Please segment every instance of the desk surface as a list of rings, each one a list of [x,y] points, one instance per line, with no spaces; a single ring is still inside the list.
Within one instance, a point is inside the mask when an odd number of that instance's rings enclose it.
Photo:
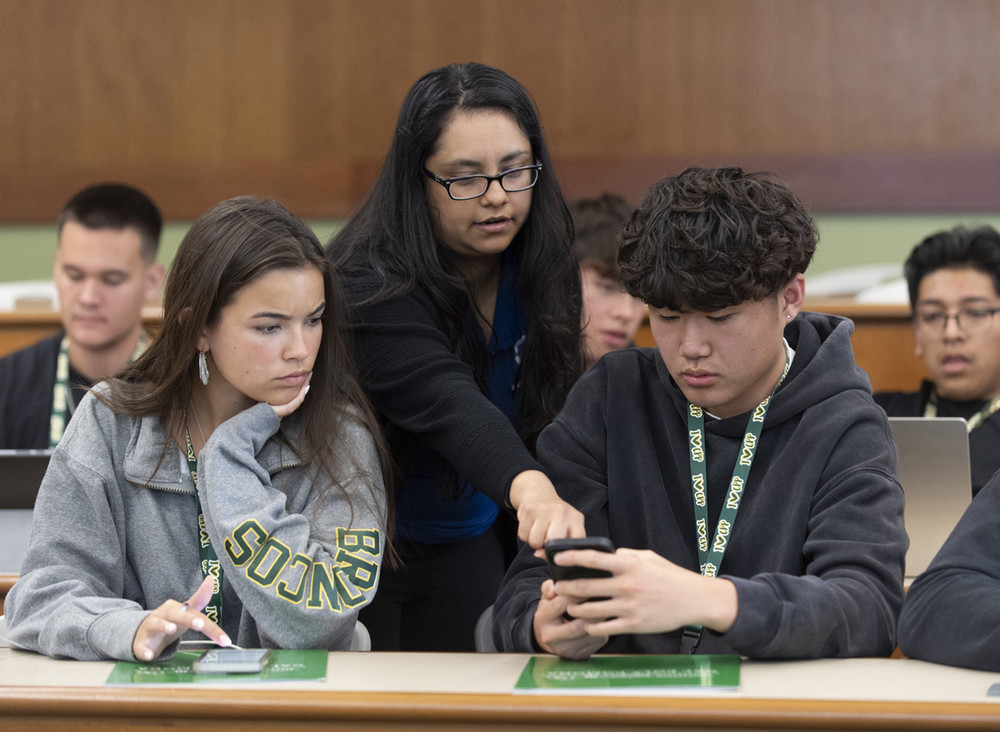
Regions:
[[[186,686],[159,688],[102,686],[113,664],[59,661],[0,647],[0,729],[57,729],[89,723],[104,729],[165,729],[174,725],[214,725],[214,729],[326,729],[332,721],[350,725],[352,729],[569,729],[573,728],[626,729],[699,726],[741,728],[969,729],[996,728],[1000,723],[1000,697],[987,697],[988,688],[1000,681],[1000,674],[957,669],[911,660],[875,659],[837,659],[797,662],[744,662],[740,691],[707,695],[649,697],[516,695],[510,692],[526,661],[521,654],[331,653],[325,682],[194,688]]]

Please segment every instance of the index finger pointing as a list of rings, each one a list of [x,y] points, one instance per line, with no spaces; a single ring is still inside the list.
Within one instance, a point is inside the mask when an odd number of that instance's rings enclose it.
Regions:
[[[184,605],[197,611],[201,611],[210,601],[214,591],[215,583],[215,579],[211,576],[207,576],[195,592],[191,596]]]

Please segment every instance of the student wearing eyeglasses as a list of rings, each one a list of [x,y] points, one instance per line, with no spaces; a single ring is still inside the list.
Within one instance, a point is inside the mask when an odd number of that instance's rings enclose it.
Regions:
[[[971,230],[961,227],[933,234],[916,246],[905,263],[905,268],[916,339],[916,354],[923,359],[930,376],[915,393],[879,392],[874,397],[890,416],[962,417],[968,421],[972,478],[972,493],[974,497],[1000,466],[1000,381],[1000,325],[995,321],[1000,305],[1000,234],[990,227],[984,226]]]
[[[353,306],[349,326],[362,383],[379,412],[397,468],[396,547],[402,567],[383,570],[378,595],[362,616],[376,650],[473,650],[475,620],[493,601],[517,536],[537,549],[552,537],[583,536],[583,516],[560,498],[532,454],[536,437],[558,412],[582,368],[580,278],[571,250],[572,224],[549,158],[535,105],[522,85],[501,70],[470,62],[433,69],[414,84],[404,100],[385,165],[361,210],[327,246]]]

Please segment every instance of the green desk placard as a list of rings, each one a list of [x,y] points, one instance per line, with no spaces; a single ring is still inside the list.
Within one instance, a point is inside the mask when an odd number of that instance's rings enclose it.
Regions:
[[[595,656],[583,661],[566,660],[555,657],[531,657],[515,686],[514,691],[519,693],[588,694],[682,694],[727,691],[739,689],[741,657],[737,655],[630,655],[626,656]]]
[[[220,674],[196,674],[191,665],[204,651],[179,651],[170,659],[145,664],[117,661],[105,685],[150,685],[246,683],[297,681],[321,681],[325,679],[328,654],[327,650],[274,650],[268,665],[260,673]]]

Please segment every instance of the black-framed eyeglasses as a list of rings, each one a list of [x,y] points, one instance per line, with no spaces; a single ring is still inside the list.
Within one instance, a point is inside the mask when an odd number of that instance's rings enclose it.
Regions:
[[[443,186],[452,200],[466,200],[480,197],[485,194],[493,181],[499,181],[502,188],[508,192],[516,192],[531,189],[536,183],[543,164],[537,163],[532,165],[514,168],[494,176],[480,175],[461,176],[452,178],[441,178],[425,168],[424,172],[426,176]]]
[[[918,311],[914,316],[917,329],[927,335],[934,336],[940,336],[944,334],[949,320],[954,318],[957,327],[964,332],[970,334],[982,333],[991,329],[996,312],[1000,312],[1000,308],[967,308],[951,314],[943,310],[930,310]]]

